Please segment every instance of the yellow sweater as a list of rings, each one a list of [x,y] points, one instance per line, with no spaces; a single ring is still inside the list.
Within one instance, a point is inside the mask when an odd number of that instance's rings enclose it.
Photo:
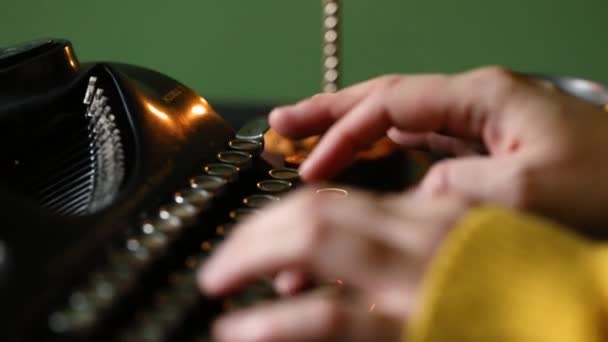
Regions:
[[[455,342],[466,341],[563,342],[608,341],[608,244],[595,243],[584,239],[549,221],[501,209],[485,207],[476,209],[463,220],[447,238],[434,261],[424,281],[419,310],[409,323],[403,338],[408,342]]]

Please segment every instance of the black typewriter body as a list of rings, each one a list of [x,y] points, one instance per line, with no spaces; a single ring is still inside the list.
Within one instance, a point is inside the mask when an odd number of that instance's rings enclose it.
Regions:
[[[297,172],[268,162],[263,156],[263,134],[268,127],[263,118],[253,120],[236,132],[195,92],[167,76],[145,68],[117,63],[79,63],[69,41],[48,39],[0,50],[0,210],[3,220],[0,229],[0,341],[85,341],[98,340],[153,341],[204,340],[208,323],[227,303],[205,299],[197,291],[194,279],[196,268],[235,222],[298,185]],[[397,183],[408,178],[403,168],[393,168]]]

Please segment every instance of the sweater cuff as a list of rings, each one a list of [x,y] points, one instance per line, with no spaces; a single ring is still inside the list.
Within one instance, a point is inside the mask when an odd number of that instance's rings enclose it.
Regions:
[[[408,324],[403,335],[408,342],[439,341],[532,341],[536,342],[585,341],[599,341],[602,337],[599,320],[602,305],[596,280],[593,276],[593,248],[591,244],[550,221],[504,209],[489,207],[481,207],[473,210],[463,218],[442,244],[423,281],[417,311]]]

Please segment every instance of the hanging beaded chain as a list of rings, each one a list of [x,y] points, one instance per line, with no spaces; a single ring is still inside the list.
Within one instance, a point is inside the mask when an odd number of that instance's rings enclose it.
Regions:
[[[323,12],[322,31],[323,35],[322,68],[323,73],[322,78],[322,90],[325,92],[334,92],[338,90],[340,86],[340,43],[339,0],[323,0]]]

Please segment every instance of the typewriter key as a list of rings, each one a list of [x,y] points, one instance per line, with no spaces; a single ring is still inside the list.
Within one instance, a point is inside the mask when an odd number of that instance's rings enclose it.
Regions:
[[[278,169],[273,169],[269,171],[269,175],[273,178],[275,179],[284,180],[292,182],[298,182],[300,178],[299,179],[299,174],[297,169],[291,168],[276,168]]]
[[[152,233],[144,235],[141,240],[141,244],[149,250],[153,254],[158,255],[163,253],[166,249],[169,241],[166,235],[161,232],[157,231],[153,231]]]
[[[257,188],[262,191],[270,193],[278,193],[288,191],[292,187],[292,183],[285,180],[271,179],[269,180],[264,180],[257,183]]]
[[[218,153],[217,157],[220,162],[231,164],[237,166],[241,170],[245,170],[251,167],[252,161],[252,156],[250,153],[239,151],[223,151]]]
[[[247,152],[255,156],[259,155],[263,149],[263,145],[260,141],[254,140],[237,139],[229,140],[228,146],[232,149]]]
[[[69,317],[70,315],[72,326],[72,330],[80,330],[85,329],[91,326],[97,321],[97,317],[96,313],[92,310],[75,310],[70,312]]]
[[[217,176],[203,175],[191,179],[190,182],[192,188],[204,190],[208,191],[216,195],[220,194],[223,190],[227,183],[227,180]]]
[[[197,302],[199,298],[194,272],[190,271],[182,271],[172,275],[171,280],[173,286],[169,295],[171,300],[179,304],[184,310],[193,305]]]
[[[71,331],[76,331],[84,329],[92,325],[96,320],[96,316],[94,312],[90,311],[82,311],[66,310],[56,312],[50,315],[48,321],[49,328],[56,333],[65,333]]]
[[[116,288],[111,282],[106,279],[101,278],[101,279],[94,277],[92,282],[90,286],[90,295],[93,300],[98,307],[105,307],[110,304],[116,295]]]
[[[269,128],[268,121],[266,117],[261,117],[252,120],[248,122],[242,127],[238,130],[236,134],[236,138],[240,139],[251,140],[262,140],[264,135]]]
[[[70,308],[76,311],[82,311],[91,310],[93,307],[92,303],[89,298],[85,293],[78,291],[73,293],[69,297],[68,301]]]
[[[118,251],[112,254],[111,257],[112,262],[115,266],[122,267],[125,265],[128,265],[132,267],[139,268],[146,266],[151,260],[151,256],[149,251],[138,241],[134,239],[130,239],[127,243],[127,247],[125,251]],[[133,243],[133,241],[137,241],[137,243]]]
[[[168,219],[172,216],[179,218],[184,224],[189,225],[193,224],[196,220],[198,214],[201,210],[191,204],[187,203],[175,203],[164,207],[160,209],[159,214],[160,219]]]
[[[107,282],[112,287],[115,294],[122,293],[126,289],[130,287],[133,282],[136,275],[126,262],[122,259],[114,257],[111,263],[107,269],[100,271],[94,273],[91,277],[93,284],[100,282]],[[116,263],[117,260],[123,263]]]
[[[279,198],[275,196],[264,194],[256,194],[246,197],[243,201],[244,205],[251,208],[260,208],[272,202],[275,202],[279,200]]]
[[[66,311],[58,311],[51,314],[48,319],[48,325],[51,331],[58,333],[64,333],[72,329],[72,324],[69,313]]]
[[[201,251],[205,254],[211,253],[221,242],[221,240],[217,238],[212,238],[201,243],[200,246]]]
[[[182,230],[183,226],[181,219],[164,211],[161,210],[158,217],[143,223],[141,229],[144,234],[150,234],[155,231],[161,232],[165,234],[170,238],[174,238]]]
[[[225,237],[229,235],[232,230],[234,226],[234,223],[225,223],[216,227],[216,235],[223,237]]]
[[[175,193],[174,198],[175,202],[179,204],[190,204],[201,210],[207,209],[209,206],[213,197],[213,194],[207,190],[202,189],[198,188],[193,188],[189,189],[184,189],[179,191]]]
[[[205,166],[204,169],[208,175],[220,177],[224,179],[228,182],[234,182],[238,177],[239,168],[235,165],[223,163],[213,163]]]
[[[185,267],[190,270],[195,270],[203,263],[204,259],[204,258],[199,255],[194,255],[187,257],[184,263]]]
[[[235,221],[239,221],[243,219],[247,216],[255,212],[256,210],[257,209],[249,208],[239,208],[234,210],[233,210],[229,213],[229,217],[233,220]]]
[[[161,324],[167,326],[172,326],[179,322],[182,317],[182,312],[179,307],[176,303],[166,302],[160,307],[152,313],[152,319]]]

